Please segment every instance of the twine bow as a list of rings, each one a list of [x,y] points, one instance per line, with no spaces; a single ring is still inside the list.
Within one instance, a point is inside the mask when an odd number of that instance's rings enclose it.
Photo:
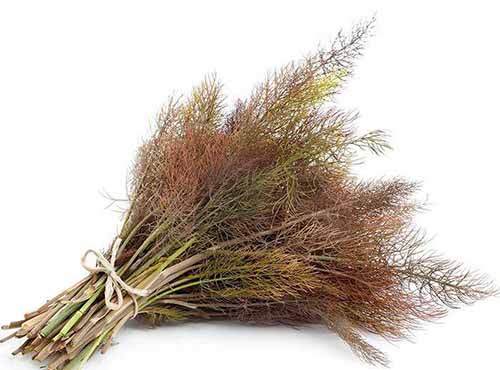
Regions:
[[[145,289],[139,289],[132,287],[124,282],[117,273],[115,269],[115,263],[118,249],[121,243],[121,239],[117,238],[113,244],[110,260],[108,261],[101,252],[91,249],[87,250],[83,255],[81,259],[81,263],[82,267],[92,274],[96,274],[102,272],[107,275],[105,286],[105,305],[111,310],[115,311],[120,309],[123,305],[123,296],[122,289],[130,295],[135,305],[135,311],[134,318],[138,312],[138,304],[136,298],[136,296],[144,297],[149,295],[149,291]],[[87,257],[92,253],[97,259],[95,267],[87,264]],[[117,302],[112,302],[112,298],[116,293]]]

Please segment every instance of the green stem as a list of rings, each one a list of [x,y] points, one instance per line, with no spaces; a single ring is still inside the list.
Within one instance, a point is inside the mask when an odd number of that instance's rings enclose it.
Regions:
[[[160,258],[158,262],[141,272],[137,271],[125,282],[130,285],[131,285],[139,281],[143,281],[146,279],[141,279],[142,275],[149,275],[151,272],[151,276],[158,275],[167,267],[177,258],[190,247],[195,243],[196,239],[197,238],[193,237],[185,243],[171,255],[165,258]],[[147,288],[146,287],[139,285],[139,287],[143,288]]]
[[[68,333],[87,311],[99,296],[104,289],[104,286],[100,286],[94,293],[85,303],[81,308],[77,310],[77,311],[63,327],[57,335],[53,339],[54,342],[66,336]]]
[[[178,257],[196,242],[196,237],[193,237],[185,243],[178,249],[167,258],[163,263],[158,266],[157,271],[161,272],[162,271],[167,267]]]
[[[68,305],[60,310],[45,326],[40,333],[41,337],[46,337],[50,335],[54,329],[68,317],[78,310],[82,303],[74,303]]]
[[[81,370],[85,364],[96,350],[101,343],[105,340],[110,330],[104,332],[84,349],[72,360],[65,366],[63,370]]]
[[[122,268],[122,273],[123,273],[131,266],[134,261],[153,240],[172,223],[169,220],[165,221],[156,228],[146,239],[140,246],[133,255]]]
[[[140,307],[141,309],[170,294],[180,290],[186,288],[206,283],[223,281],[233,279],[236,277],[226,277],[224,278],[216,278],[196,281],[182,285],[176,287],[152,297],[143,303]]]
[[[127,236],[126,238],[120,246],[120,251],[124,250],[124,249],[128,244],[132,238],[138,231],[143,224],[151,217],[153,213],[152,212],[147,215],[140,221],[137,224],[130,232]],[[125,227],[125,222],[124,225]]]

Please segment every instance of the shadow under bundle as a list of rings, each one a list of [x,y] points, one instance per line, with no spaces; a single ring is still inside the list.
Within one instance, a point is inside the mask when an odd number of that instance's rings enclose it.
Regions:
[[[425,249],[425,237],[411,222],[421,205],[414,197],[417,185],[399,178],[370,181],[359,180],[352,172],[362,150],[381,155],[389,146],[383,131],[374,131],[359,135],[353,124],[357,115],[339,110],[332,100],[349,77],[371,31],[372,21],[355,26],[351,32],[340,33],[331,46],[276,71],[256,87],[249,99],[237,101],[231,109],[225,106],[221,86],[215,77],[206,78],[188,97],[171,99],[158,116],[154,134],[140,147],[130,183],[129,205],[119,234],[105,253],[89,249],[81,262],[90,274],[18,321],[2,327],[15,330],[6,338],[24,338],[24,342],[13,354],[31,354],[35,360],[48,363],[48,369],[80,369],[97,350],[105,352],[124,324],[137,317],[154,324],[191,319],[227,319],[259,324],[323,324],[349,344],[355,353],[371,363],[388,364],[385,355],[366,341],[365,333],[375,333],[390,340],[408,337],[422,322],[443,316],[448,309],[493,295],[497,291],[488,279]],[[90,265],[86,258],[93,253],[97,264]]]

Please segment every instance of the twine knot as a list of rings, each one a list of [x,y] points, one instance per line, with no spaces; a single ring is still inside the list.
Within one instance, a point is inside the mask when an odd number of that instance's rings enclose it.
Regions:
[[[121,239],[117,238],[113,244],[113,245],[109,262],[102,253],[96,250],[92,249],[87,250],[83,255],[81,259],[81,263],[82,267],[92,274],[105,273],[107,276],[104,293],[106,306],[111,310],[115,311],[120,309],[123,305],[123,295],[122,290],[129,294],[135,305],[135,316],[138,312],[138,304],[136,298],[136,296],[144,297],[149,295],[149,291],[145,289],[139,289],[132,287],[123,281],[117,273],[115,269],[115,263],[118,249],[121,243]],[[96,267],[87,264],[87,257],[92,253],[96,258]],[[115,294],[117,298],[117,302],[112,302],[112,299]]]

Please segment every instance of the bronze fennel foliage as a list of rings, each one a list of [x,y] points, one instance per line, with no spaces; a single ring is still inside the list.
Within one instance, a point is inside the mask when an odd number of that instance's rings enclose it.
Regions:
[[[371,30],[372,22],[357,25],[350,34],[340,33],[330,48],[321,50],[302,61],[284,66],[256,87],[250,99],[238,101],[230,111],[225,105],[221,85],[214,76],[208,77],[187,98],[172,98],[158,116],[155,133],[140,148],[130,185],[130,206],[118,237],[122,240],[115,265],[120,276],[129,285],[150,290],[148,297],[126,297],[121,309],[114,311],[106,307],[103,296],[105,274],[90,275],[21,320],[5,327],[18,329],[13,335],[27,340],[15,353],[33,353],[36,360],[49,360],[49,369],[79,369],[100,346],[106,351],[112,338],[135,313],[133,298],[137,300],[139,317],[153,323],[191,319],[228,319],[263,324],[324,324],[347,342],[356,353],[369,362],[387,364],[386,356],[363,339],[364,332],[375,333],[390,339],[406,338],[423,321],[441,317],[448,309],[496,294],[496,290],[488,279],[424,249],[425,237],[411,222],[420,205],[412,196],[419,186],[402,179],[362,181],[350,172],[360,150],[381,154],[390,147],[382,130],[358,136],[353,125],[356,115],[339,110],[331,101],[349,76]]]

